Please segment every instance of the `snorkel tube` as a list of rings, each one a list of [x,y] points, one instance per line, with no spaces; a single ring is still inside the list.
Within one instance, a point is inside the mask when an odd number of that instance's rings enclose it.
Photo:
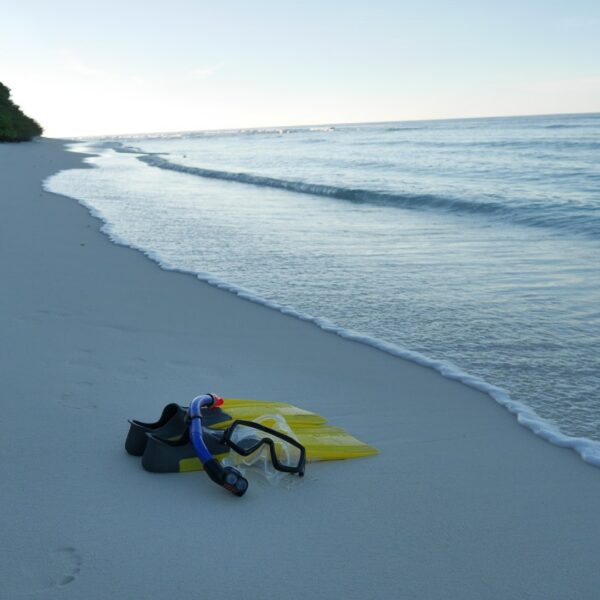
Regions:
[[[187,418],[190,422],[189,429],[189,436],[193,446],[208,476],[216,483],[238,497],[243,496],[248,487],[248,482],[239,471],[232,467],[223,467],[218,460],[214,458],[204,442],[202,432],[202,421],[201,408],[216,408],[223,403],[222,399],[210,394],[195,397],[189,405]]]

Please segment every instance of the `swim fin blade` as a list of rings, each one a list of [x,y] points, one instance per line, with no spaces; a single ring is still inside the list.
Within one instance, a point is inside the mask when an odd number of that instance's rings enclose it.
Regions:
[[[377,449],[359,440],[341,428],[327,425],[298,429],[291,427],[299,441],[306,448],[306,457],[308,462],[351,459],[375,455],[379,453]]]

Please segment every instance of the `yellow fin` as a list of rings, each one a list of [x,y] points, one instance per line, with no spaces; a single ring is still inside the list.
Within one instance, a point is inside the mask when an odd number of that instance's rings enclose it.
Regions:
[[[377,449],[359,440],[341,428],[326,425],[321,427],[297,429],[291,426],[299,441],[306,449],[307,461],[312,462],[317,461],[350,459],[375,455],[379,453]]]

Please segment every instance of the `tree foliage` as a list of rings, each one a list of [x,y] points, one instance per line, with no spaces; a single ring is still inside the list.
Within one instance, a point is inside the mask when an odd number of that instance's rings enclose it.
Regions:
[[[33,119],[25,115],[18,106],[14,104],[10,98],[10,89],[0,82],[0,142],[10,142],[27,141],[36,136],[40,136],[43,131],[42,127]]]

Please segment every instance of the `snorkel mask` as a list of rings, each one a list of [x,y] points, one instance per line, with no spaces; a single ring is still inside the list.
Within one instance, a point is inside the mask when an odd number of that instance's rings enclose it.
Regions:
[[[252,466],[260,468],[261,474],[272,483],[274,479],[278,479],[288,474],[296,474],[301,477],[304,475],[306,456],[305,448],[293,437],[293,433],[289,428],[283,417],[267,415],[255,421],[241,420],[235,420],[225,432],[220,442],[234,451],[225,458],[224,463],[241,469]]]
[[[288,434],[254,421],[236,420],[224,432],[221,442],[242,457],[250,457],[254,455],[263,455],[266,448],[273,467],[278,471],[303,476],[306,459],[305,448]],[[231,466],[223,466],[209,451],[203,439],[202,430],[202,409],[219,407],[223,402],[222,398],[210,394],[194,398],[188,409],[189,434],[192,444],[209,477],[216,483],[240,498],[247,491],[248,482],[237,469]]]

